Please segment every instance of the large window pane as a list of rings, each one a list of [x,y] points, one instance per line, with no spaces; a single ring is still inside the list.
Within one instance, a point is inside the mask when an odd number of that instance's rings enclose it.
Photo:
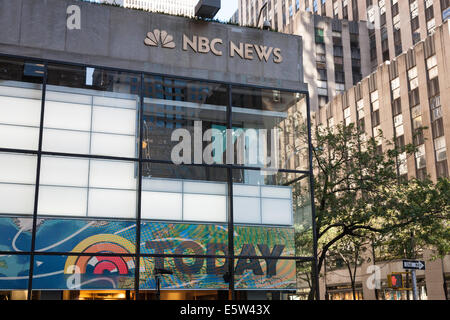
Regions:
[[[0,257],[0,290],[14,290],[27,289],[29,276],[30,256],[26,255],[4,255]]]
[[[279,259],[253,259],[239,258],[235,263],[235,273],[234,278],[236,290],[253,290],[257,289],[276,290],[295,290],[297,287],[296,262],[295,260]]]
[[[37,156],[31,155],[7,153],[0,153],[0,214],[32,214],[34,209],[34,202]]]
[[[104,160],[98,159],[75,158],[48,156],[42,156],[38,214],[41,215],[85,217],[120,218],[136,218],[137,163],[133,162]]]
[[[39,63],[17,59],[13,59],[0,57],[0,148],[4,148],[36,150],[38,147],[41,105],[42,89],[42,80],[44,72],[44,65]]]
[[[136,266],[134,257],[124,256],[103,256],[99,255],[95,256],[71,255],[73,256],[37,255],[35,258],[35,263],[33,277],[33,290],[91,290],[106,289],[113,290],[134,289],[135,271]]]
[[[307,102],[305,94],[286,92],[277,90],[255,89],[240,87],[232,87],[233,132],[235,151],[235,164],[246,165],[276,169],[306,170],[309,168],[308,159],[307,110]]]
[[[211,160],[204,159],[203,151],[211,142],[219,143],[219,136],[226,127],[226,111],[228,103],[227,89],[225,85],[196,81],[178,80],[166,77],[146,77],[144,85],[144,124],[143,149],[145,159],[172,160],[176,163],[223,163],[222,153],[224,145],[218,145],[216,154],[209,153]],[[186,147],[182,150],[175,148],[185,142]],[[172,150],[176,150],[174,160],[172,156]],[[196,143],[198,147],[193,148]]]
[[[208,255],[217,255],[221,256],[226,255],[228,250],[227,231],[227,226],[214,224],[198,224],[176,223],[152,222],[143,222],[141,226],[141,253],[150,254],[157,254]]]
[[[31,217],[10,216],[10,217],[5,216],[0,218],[0,251],[28,252],[31,250],[31,243],[33,220]]]
[[[244,255],[267,256],[273,255],[284,256],[312,256],[312,236],[311,229],[312,221],[309,184],[309,176],[304,174],[254,170],[234,169],[233,174],[233,217],[237,234],[241,234],[240,228],[246,229],[245,237],[235,237],[235,254],[247,253]],[[252,225],[258,227],[248,227]]]
[[[133,158],[137,158],[137,148],[139,101],[140,75],[109,71],[96,68],[86,68],[57,65],[48,65],[48,79],[44,125],[43,151],[47,151],[80,154],[89,154]]]
[[[210,167],[190,166],[178,166],[166,164],[148,163],[144,163],[142,186],[142,208],[141,215],[142,219],[169,221],[209,222],[224,223],[227,221],[227,183],[226,181],[227,173],[226,169]]]
[[[225,284],[224,275],[227,271],[225,258],[209,258],[187,257],[179,257],[175,258],[144,258],[144,264],[140,270],[140,290],[157,290],[157,283],[155,273],[155,268],[164,269],[172,272],[172,274],[159,275],[160,290],[206,289],[228,289],[228,283]]]
[[[70,219],[46,219],[38,219],[38,231],[36,235],[36,251],[41,252],[61,252],[84,253],[91,253],[104,252],[119,254],[128,254],[135,253],[136,235],[136,221],[94,220]]]

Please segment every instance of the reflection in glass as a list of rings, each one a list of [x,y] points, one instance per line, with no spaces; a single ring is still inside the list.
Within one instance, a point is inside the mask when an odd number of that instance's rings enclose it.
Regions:
[[[166,77],[149,76],[144,79],[144,98],[143,147],[144,159],[173,160],[172,152],[177,144],[183,141],[190,150],[182,152],[176,151],[176,157],[183,157],[185,164],[194,163],[198,164],[203,163],[203,149],[214,140],[220,130],[226,129],[226,107],[228,103],[226,86],[222,84],[215,84],[197,81],[179,80]],[[204,141],[208,130],[214,130],[208,142]],[[223,161],[222,157],[219,161],[216,154],[213,161],[218,162]]]
[[[309,168],[308,161],[307,110],[307,97],[303,94],[273,90],[232,87],[233,134],[235,149],[235,163],[267,168],[276,169],[306,170]]]

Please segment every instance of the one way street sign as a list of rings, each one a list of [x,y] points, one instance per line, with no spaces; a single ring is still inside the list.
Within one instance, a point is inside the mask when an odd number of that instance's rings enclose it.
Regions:
[[[425,261],[417,260],[403,260],[403,269],[418,270],[425,270]]]

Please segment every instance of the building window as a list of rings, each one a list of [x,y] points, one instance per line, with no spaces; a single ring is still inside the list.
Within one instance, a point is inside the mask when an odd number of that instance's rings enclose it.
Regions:
[[[324,43],[324,30],[319,28],[315,28],[315,42],[318,43]]]
[[[437,177],[444,177],[448,178],[448,166],[447,159],[446,144],[445,137],[443,136],[434,140],[435,153],[436,157],[436,165]]]
[[[321,107],[327,104],[328,102],[328,96],[323,96],[319,95],[318,97],[318,101],[319,107]]]
[[[402,113],[401,104],[401,100],[402,99],[398,98],[393,101],[392,108],[393,115],[395,116]]]
[[[317,69],[318,76],[318,80],[325,81],[327,81],[327,70],[325,69]]]

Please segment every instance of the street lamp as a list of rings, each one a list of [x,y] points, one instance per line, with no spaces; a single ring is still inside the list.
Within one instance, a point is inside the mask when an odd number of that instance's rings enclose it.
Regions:
[[[257,21],[257,27],[259,27],[261,15],[263,11],[268,4],[268,1],[266,0],[260,9]],[[265,20],[263,23],[263,29],[266,30],[270,29],[271,25],[269,21]],[[259,0],[255,0],[257,1]]]
[[[157,268],[155,268],[154,271],[155,278],[156,282],[157,290],[157,300],[160,300],[160,276],[163,275],[169,275],[173,274],[173,272],[169,270]]]

